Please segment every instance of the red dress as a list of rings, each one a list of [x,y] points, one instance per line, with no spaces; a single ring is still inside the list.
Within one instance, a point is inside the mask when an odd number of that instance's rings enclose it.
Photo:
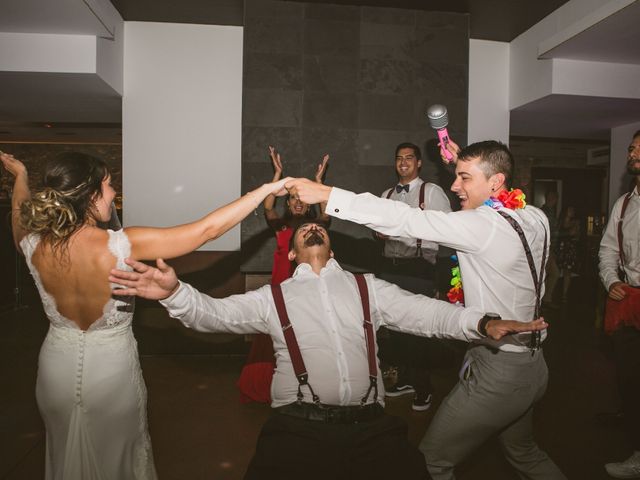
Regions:
[[[293,228],[286,226],[276,232],[276,240],[277,244],[273,259],[272,275],[271,284],[279,284],[283,281],[291,277],[295,269],[295,263],[288,260],[289,245],[293,232]]]
[[[270,336],[266,334],[257,334],[252,343],[251,348],[237,384],[241,394],[240,399],[241,403],[248,403],[252,401],[263,403],[270,403],[270,388],[275,366],[273,344]],[[289,243],[294,230],[290,227],[286,226],[276,232],[276,240],[277,244],[273,262],[271,284],[278,284],[291,277],[296,265],[288,259]]]

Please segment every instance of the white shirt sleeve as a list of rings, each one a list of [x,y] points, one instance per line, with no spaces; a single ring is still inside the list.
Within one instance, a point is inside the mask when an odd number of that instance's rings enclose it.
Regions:
[[[482,207],[472,210],[447,213],[441,211],[427,210],[423,211],[418,208],[413,208],[401,202],[379,198],[369,193],[357,194],[333,186],[325,212],[332,216],[364,225],[386,235],[416,238],[434,242],[465,252],[478,252],[483,250],[492,237],[496,226],[495,220],[481,211]]]
[[[371,293],[372,303],[371,308],[373,316],[372,320],[377,327],[386,326],[394,330],[416,335],[431,337],[448,338],[469,341],[483,338],[477,330],[478,323],[484,314],[480,309],[471,307],[467,308],[453,305],[443,301],[412,293],[401,289],[397,286],[371,275],[366,275],[367,281]]]
[[[606,227],[599,249],[599,271],[600,277],[607,291],[608,291],[612,283],[621,281],[618,275],[618,270],[620,263],[617,227],[620,217],[624,196],[617,200],[612,209],[611,215]]]
[[[180,282],[179,289],[171,296],[159,302],[167,309],[171,317],[176,318],[188,328],[203,332],[219,332],[240,334],[257,333],[269,333],[267,321],[271,303],[271,296],[268,285],[259,289],[243,294],[235,295],[222,299],[215,299],[198,291],[188,284]]]
[[[426,209],[430,210],[434,210],[441,211],[447,213],[452,211],[449,199],[443,189],[439,186],[435,184],[428,184],[428,197],[425,201],[426,205]]]

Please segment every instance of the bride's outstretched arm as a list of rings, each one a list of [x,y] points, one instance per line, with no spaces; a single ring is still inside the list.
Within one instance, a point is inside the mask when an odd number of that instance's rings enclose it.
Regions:
[[[271,194],[280,195],[285,193],[284,184],[292,179],[286,178],[279,181],[265,184],[234,201],[214,211],[197,221],[179,226],[163,228],[135,227],[124,228],[132,245],[131,258],[141,260],[149,260],[159,258],[172,258],[189,253],[208,241],[219,237],[241,221],[262,203],[265,198]]]
[[[0,159],[5,169],[15,176],[12,199],[12,228],[14,241],[18,250],[21,251],[20,242],[27,232],[22,227],[19,220],[20,216],[20,208],[23,202],[29,200],[31,196],[28,184],[28,176],[26,167],[22,162],[14,158],[13,155],[0,151]]]

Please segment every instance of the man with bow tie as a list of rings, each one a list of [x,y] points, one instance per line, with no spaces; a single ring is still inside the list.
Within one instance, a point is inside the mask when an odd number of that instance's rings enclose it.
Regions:
[[[436,291],[436,259],[438,251],[438,244],[404,237],[389,237],[376,232],[375,237],[384,242],[383,261],[378,276],[383,279],[411,292],[433,297]],[[398,368],[397,383],[388,389],[386,395],[391,397],[409,394],[414,394],[412,409],[418,411],[424,411],[430,407],[432,389],[428,367],[427,349],[431,340],[389,330],[388,337],[381,341],[381,358],[388,364]],[[411,143],[402,143],[395,148],[395,167],[398,178],[398,184],[383,192],[382,197],[400,201],[414,207],[430,210],[451,211],[450,202],[442,188],[435,184],[426,182],[420,178],[419,173],[422,164],[420,147]]]

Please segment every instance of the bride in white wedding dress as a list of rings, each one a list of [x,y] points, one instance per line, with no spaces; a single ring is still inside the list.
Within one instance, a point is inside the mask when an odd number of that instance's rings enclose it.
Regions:
[[[11,155],[0,152],[1,163],[15,178],[12,202],[12,223],[15,242],[23,252],[40,294],[50,327],[40,352],[36,390],[37,403],[46,427],[45,479],[50,480],[102,480],[155,479],[156,475],[146,417],[146,391],[138,358],[137,345],[132,333],[133,298],[112,299],[108,275],[112,268],[126,269],[125,258],[142,259],[170,258],[185,254],[226,232],[252,211],[271,193],[281,193],[285,180],[264,185],[193,223],[167,228],[132,227],[117,231],[99,229],[95,222],[109,220],[115,191],[111,188],[108,167],[101,160],[79,153],[63,154],[46,165],[42,187],[31,198],[25,166]]]

